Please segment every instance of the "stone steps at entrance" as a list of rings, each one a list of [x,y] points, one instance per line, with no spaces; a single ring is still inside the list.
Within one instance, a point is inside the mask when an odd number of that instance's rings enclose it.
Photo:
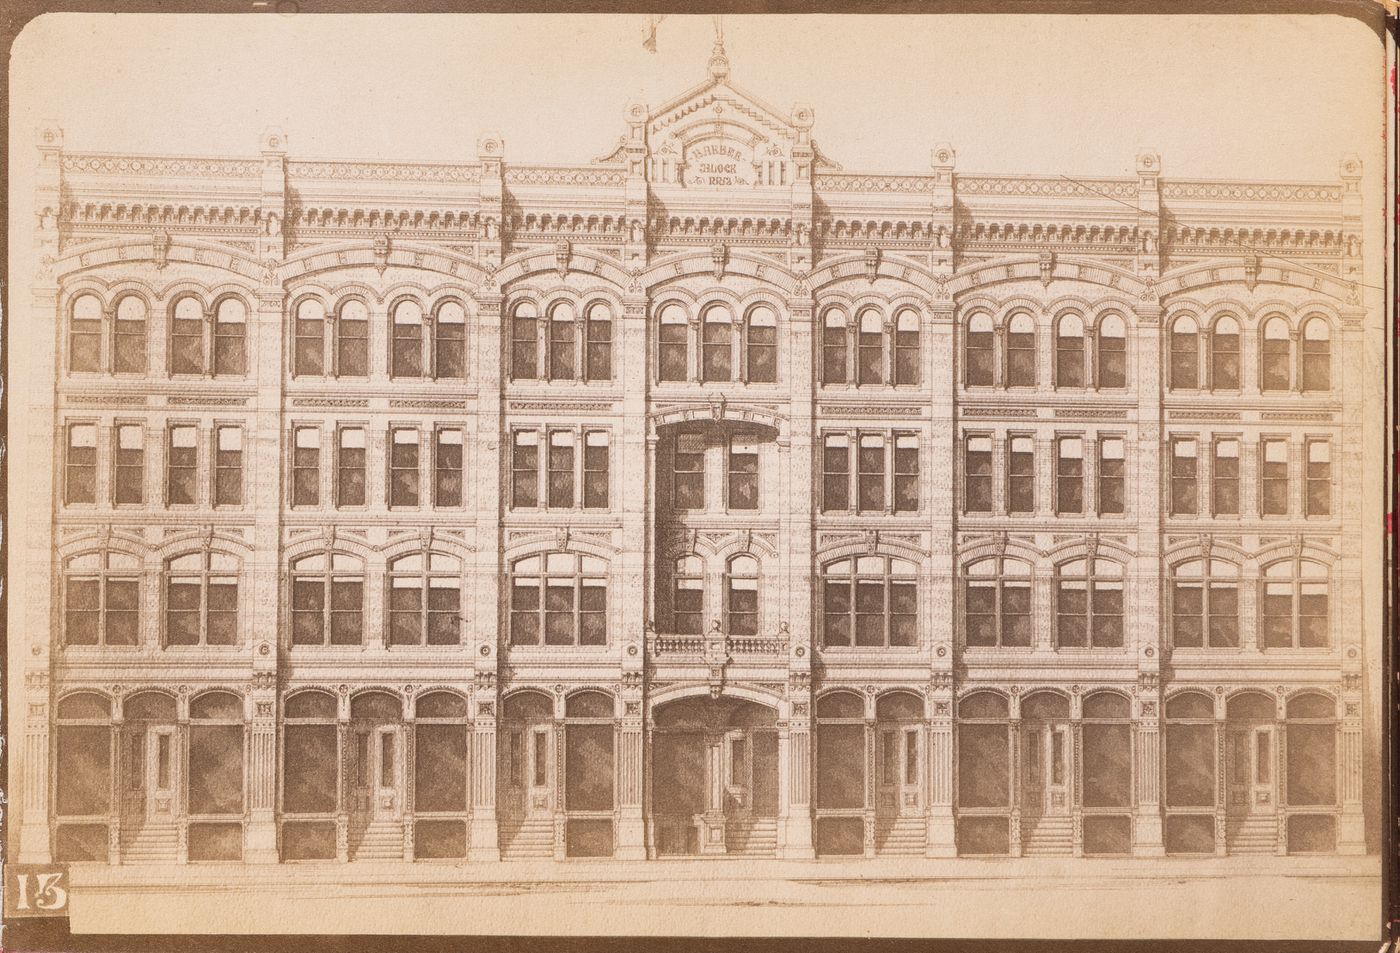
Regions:
[[[1243,817],[1227,818],[1226,825],[1226,849],[1229,854],[1275,854],[1278,842],[1276,818],[1272,815],[1247,815]]]
[[[772,856],[776,854],[777,844],[777,818],[760,817],[747,820],[732,819],[726,824],[726,854],[733,856]]]
[[[906,815],[893,819],[877,817],[875,833],[875,850],[878,855],[911,856],[922,856],[926,850],[927,835],[925,817]]]
[[[521,820],[502,819],[499,828],[500,850],[502,859],[518,860],[531,859],[553,859],[555,851],[554,821],[550,817]]]
[[[389,820],[376,820],[363,827],[351,827],[348,838],[349,853],[352,860],[402,860],[404,855],[403,835],[403,826],[401,822]]]
[[[159,864],[176,862],[179,851],[179,829],[177,824],[171,823],[148,823],[141,825],[123,825],[120,834],[121,863],[130,864]]]
[[[1074,836],[1073,819],[1068,816],[1052,816],[1048,817],[1024,817],[1022,823],[1022,853],[1031,856],[1069,856],[1073,854],[1073,840]]]

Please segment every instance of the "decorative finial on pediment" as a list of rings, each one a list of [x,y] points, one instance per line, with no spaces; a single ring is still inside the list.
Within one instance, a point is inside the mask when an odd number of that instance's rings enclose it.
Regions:
[[[722,20],[721,16],[715,15],[714,21],[715,29],[715,41],[708,67],[711,79],[716,82],[724,82],[728,79],[730,71],[730,64],[725,50]]]

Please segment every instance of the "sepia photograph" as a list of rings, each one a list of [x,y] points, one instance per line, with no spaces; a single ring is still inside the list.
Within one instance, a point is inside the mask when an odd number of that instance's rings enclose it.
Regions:
[[[1393,45],[1378,9],[1263,15],[336,14],[285,0],[245,14],[47,13],[27,23],[10,48],[8,155],[5,924],[63,917],[72,935],[203,934],[1383,940],[1382,868],[1395,823],[1386,813],[1388,388],[1392,339]]]

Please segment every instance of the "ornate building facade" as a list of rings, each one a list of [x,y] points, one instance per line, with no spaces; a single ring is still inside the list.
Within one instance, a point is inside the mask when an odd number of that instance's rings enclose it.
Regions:
[[[31,360],[54,373],[19,425],[45,468],[28,476],[53,503],[24,513],[25,734],[18,741],[18,860],[110,863],[492,861],[529,857],[1119,855],[1363,852],[1363,633],[1350,612],[1360,601],[1360,161],[1343,158],[1337,181],[1291,184],[1175,180],[1146,152],[1130,178],[973,175],[941,144],[922,174],[843,172],[812,140],[813,109],[777,110],[734,87],[718,47],[705,82],[658,109],[630,105],[616,150],[577,168],[516,163],[495,135],[460,165],[299,160],[274,129],[252,159],[70,153],[56,128],[41,129],[34,320],[53,328]]]

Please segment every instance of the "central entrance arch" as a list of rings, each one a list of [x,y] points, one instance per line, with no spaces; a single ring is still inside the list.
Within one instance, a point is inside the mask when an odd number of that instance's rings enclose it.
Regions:
[[[729,697],[686,697],[657,707],[653,720],[650,798],[651,842],[655,856],[709,855],[771,855],[775,853],[778,806],[778,735],[776,710],[751,701]]]

